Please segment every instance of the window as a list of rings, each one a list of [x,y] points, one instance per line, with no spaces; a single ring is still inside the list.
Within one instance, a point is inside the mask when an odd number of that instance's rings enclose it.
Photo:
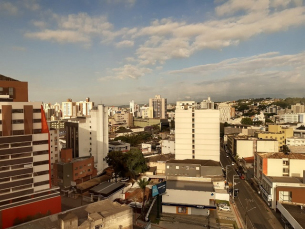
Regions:
[[[179,169],[179,166],[176,166],[176,169]]]
[[[169,169],[169,165],[167,165],[167,169]]]
[[[280,191],[279,193],[279,197],[281,201],[291,202],[292,200],[292,192],[288,191]]]
[[[196,170],[199,170],[199,167],[196,167]]]

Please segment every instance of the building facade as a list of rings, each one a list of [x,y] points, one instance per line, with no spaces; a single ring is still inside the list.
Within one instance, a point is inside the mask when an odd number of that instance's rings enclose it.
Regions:
[[[153,111],[153,118],[159,118],[164,119],[166,118],[167,110],[167,99],[163,98],[162,99],[160,95],[156,95],[155,98],[153,98],[149,99],[149,107],[152,107]]]
[[[193,101],[184,101],[182,102],[178,101],[176,105],[175,118],[175,159],[198,159],[220,161],[220,143],[219,139],[220,135],[219,114],[219,110],[205,109],[198,109],[196,103]]]
[[[0,74],[0,101],[22,102],[27,102],[28,100],[28,82],[23,82],[13,79],[9,77],[4,76]]]

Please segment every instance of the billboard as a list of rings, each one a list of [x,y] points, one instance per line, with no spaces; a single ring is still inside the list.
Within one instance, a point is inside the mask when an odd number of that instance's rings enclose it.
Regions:
[[[156,197],[155,196],[164,194],[166,190],[166,181],[164,181],[160,183],[153,186],[152,187],[152,197]]]

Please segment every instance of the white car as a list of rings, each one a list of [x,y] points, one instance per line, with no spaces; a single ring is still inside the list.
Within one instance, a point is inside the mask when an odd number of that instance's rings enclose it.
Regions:
[[[230,207],[225,205],[220,205],[219,208],[219,210],[224,211],[231,211]]]
[[[232,162],[232,166],[236,165],[234,164],[236,163]]]

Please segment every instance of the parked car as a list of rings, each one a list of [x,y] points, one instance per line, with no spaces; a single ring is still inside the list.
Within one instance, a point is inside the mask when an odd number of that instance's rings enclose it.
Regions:
[[[232,166],[236,165],[234,164],[236,163],[232,162]]]
[[[230,207],[225,205],[220,205],[219,208],[219,210],[224,211],[231,211]]]
[[[243,174],[240,174],[240,179],[244,180],[245,178]]]
[[[120,180],[121,182],[125,182],[129,181],[129,177],[125,177]]]

